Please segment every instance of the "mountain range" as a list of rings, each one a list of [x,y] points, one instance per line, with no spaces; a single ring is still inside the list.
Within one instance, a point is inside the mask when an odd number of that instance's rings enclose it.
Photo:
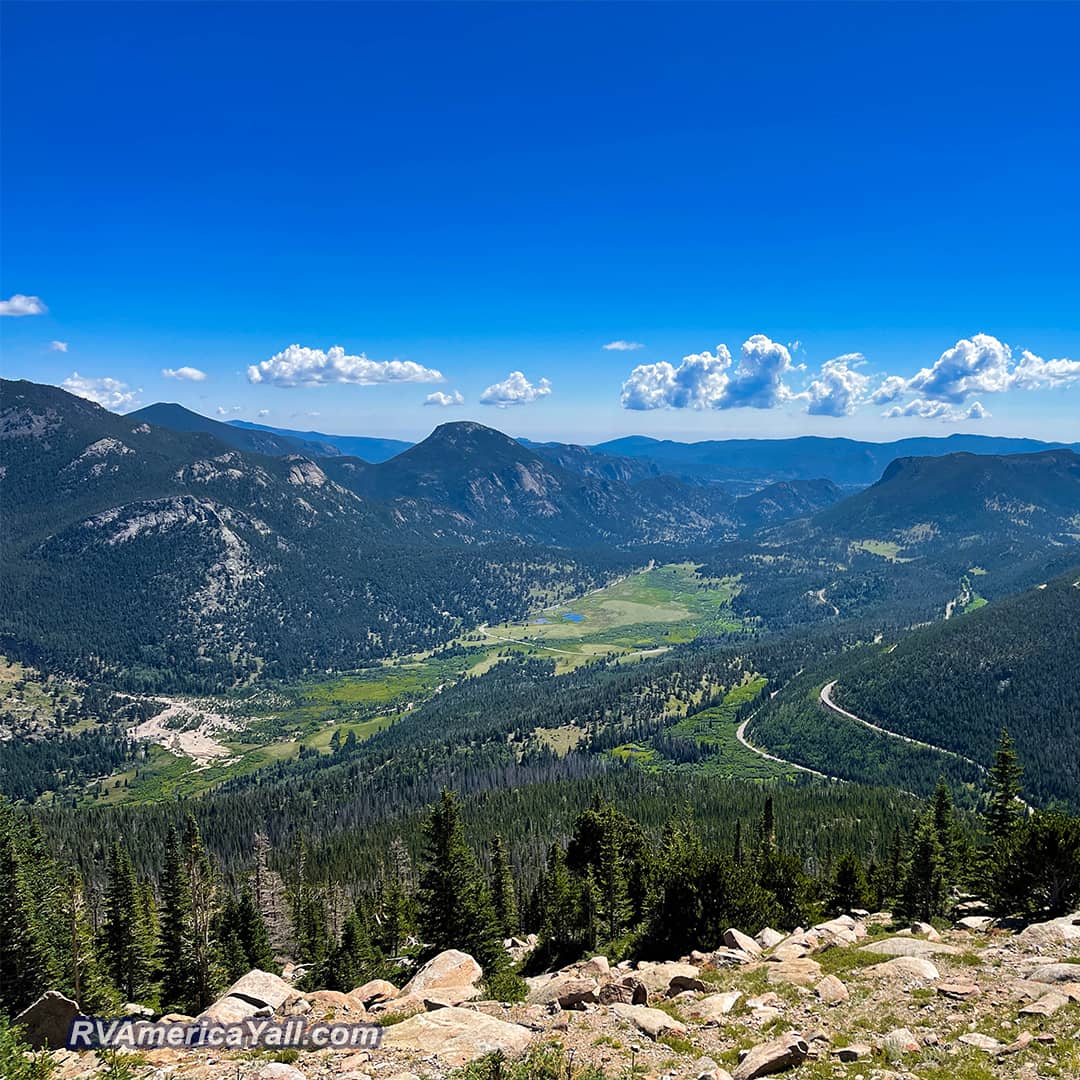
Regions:
[[[472,421],[440,425],[426,440],[382,462],[298,453],[287,436],[216,423],[169,405],[120,416],[53,386],[0,382],[5,600],[0,618],[0,644],[9,654],[121,667],[153,684],[160,676],[231,679],[271,664],[288,671],[350,665],[443,641],[481,622],[521,616],[543,589],[584,590],[653,558],[660,544],[665,558],[721,563],[716,573],[744,581],[739,603],[766,623],[826,617],[887,600],[894,582],[907,579],[921,605],[929,585],[950,589],[961,563],[1026,566],[1072,545],[1080,531],[1080,458],[1068,450],[1006,456],[964,454],[893,461],[876,484],[848,498],[827,478],[778,481],[739,497],[717,484],[686,483],[636,459],[569,447],[535,449]],[[236,438],[258,441],[240,450]]]

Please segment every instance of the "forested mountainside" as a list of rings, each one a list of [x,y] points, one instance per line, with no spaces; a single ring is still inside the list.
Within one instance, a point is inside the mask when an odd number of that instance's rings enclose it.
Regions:
[[[781,480],[825,478],[849,490],[873,484],[893,461],[906,457],[934,457],[962,453],[998,456],[1065,448],[1080,452],[1080,443],[1066,444],[1029,439],[957,434],[943,438],[917,437],[882,443],[811,436],[783,439],[727,439],[685,443],[633,435],[594,445],[590,449],[608,455],[631,458],[688,481],[729,483],[742,489],[758,487]]]
[[[302,431],[274,427],[241,420],[227,421],[227,426],[251,432],[263,432],[299,440],[314,448],[308,452],[324,456],[343,455],[357,457],[367,462],[376,463],[386,460],[404,451],[415,444],[403,440],[365,436],[336,435],[313,431]]]
[[[200,432],[211,435],[223,443],[243,451],[278,456],[289,454],[302,454],[313,457],[336,456],[341,452],[334,446],[318,440],[268,429],[239,427],[203,416],[174,403],[155,403],[126,414],[129,419],[180,432]]]

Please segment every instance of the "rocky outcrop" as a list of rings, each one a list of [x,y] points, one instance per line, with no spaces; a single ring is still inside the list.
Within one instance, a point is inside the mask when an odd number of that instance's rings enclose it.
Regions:
[[[686,1035],[687,1029],[685,1025],[661,1010],[642,1006],[615,1004],[610,1007],[612,1013],[632,1025],[638,1030],[655,1040],[667,1033]]]
[[[512,1058],[523,1054],[532,1040],[532,1033],[525,1027],[488,1016],[481,1012],[452,1006],[432,1012],[420,1014],[387,1028],[382,1037],[382,1048],[410,1051],[434,1059],[442,1066],[458,1067],[489,1053],[498,1052]]]
[[[784,1071],[800,1064],[806,1059],[809,1053],[809,1044],[799,1035],[788,1035],[759,1045],[748,1051],[733,1074],[733,1080],[750,1080]]]
[[[426,995],[432,995],[456,1004],[479,996],[479,984],[484,974],[479,964],[466,953],[452,949],[440,953],[422,967],[402,989],[401,997],[422,998]]]
[[[25,1028],[24,1038],[33,1049],[52,1048],[61,1048],[66,1045],[72,1022],[81,1015],[78,1003],[57,991],[51,990],[46,992],[14,1019],[14,1025]]]

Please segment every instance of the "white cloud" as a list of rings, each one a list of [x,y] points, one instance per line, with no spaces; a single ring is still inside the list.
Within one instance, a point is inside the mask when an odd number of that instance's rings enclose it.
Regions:
[[[761,333],[750,337],[742,346],[738,363],[734,365],[729,349],[723,344],[717,345],[715,353],[705,352],[686,356],[677,367],[667,362],[641,365],[633,369],[622,387],[621,403],[624,408],[635,410],[667,408],[722,409],[744,407],[763,409],[771,408],[795,397],[784,381],[784,375],[793,368],[790,351]]]
[[[248,380],[253,383],[268,383],[281,387],[308,386],[334,384],[372,385],[403,382],[439,382],[444,378],[440,372],[410,361],[372,361],[362,353],[355,355],[346,354],[342,346],[334,346],[326,351],[293,345],[259,364],[248,366]]]
[[[256,413],[260,417],[267,417],[270,413],[270,409],[261,409]]]
[[[634,351],[639,350],[645,347],[643,343],[623,340],[619,339],[603,345],[602,349],[610,351]]]
[[[1080,362],[1063,358],[1045,360],[1025,349],[1012,374],[1012,384],[1021,389],[1050,389],[1064,387],[1080,381]]]
[[[895,405],[883,414],[887,418],[917,417],[923,419],[936,419],[945,422],[955,422],[988,418],[990,414],[979,401],[974,402],[966,409],[958,408],[947,402],[919,398],[904,405]]]
[[[222,417],[241,412],[241,406],[237,405],[230,407],[218,406],[216,410],[217,415]]]
[[[493,405],[500,408],[531,403],[551,393],[551,386],[548,379],[542,378],[535,384],[530,383],[521,371],[512,371],[504,381],[490,385],[484,390],[479,399],[480,403],[486,405]]]
[[[18,317],[44,314],[48,311],[47,307],[39,297],[20,294],[14,294],[10,299],[0,301],[0,316]]]
[[[865,358],[859,352],[840,356],[826,362],[822,367],[819,377],[811,382],[806,392],[808,403],[806,412],[810,414],[836,417],[852,415],[864,401],[871,381],[870,377],[854,369],[865,362]]]
[[[176,369],[168,368],[162,369],[161,373],[164,377],[188,381],[204,381],[207,377],[205,372],[190,366],[184,366]]]
[[[448,407],[464,405],[464,398],[460,391],[454,390],[448,394],[441,391],[434,392],[426,397],[424,401],[424,405],[429,406]]]
[[[64,353],[68,353],[69,346],[67,342],[58,340],[51,341],[49,346],[52,351]]]
[[[76,395],[95,402],[112,411],[129,411],[139,407],[137,396],[141,391],[131,389],[126,383],[108,377],[96,378],[81,377],[76,370],[61,384],[63,388]]]
[[[960,404],[973,394],[1001,392],[1008,389],[1011,383],[1010,369],[1011,353],[1010,347],[991,335],[977,334],[971,339],[962,339],[942,354],[932,367],[920,370],[908,383],[908,389],[925,399]]]
[[[876,404],[887,404],[898,401],[906,393],[909,381],[900,376],[891,375],[884,378],[871,395],[870,400]]]

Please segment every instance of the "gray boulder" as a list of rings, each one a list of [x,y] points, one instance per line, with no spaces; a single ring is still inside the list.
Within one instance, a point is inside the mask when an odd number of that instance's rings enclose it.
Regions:
[[[800,1035],[790,1034],[752,1048],[743,1058],[733,1074],[733,1080],[756,1080],[756,1078],[781,1072],[801,1064],[809,1054],[809,1045]]]
[[[50,990],[46,992],[22,1012],[14,1018],[13,1024],[25,1028],[25,1041],[34,1049],[52,1048],[59,1049],[66,1046],[72,1021],[82,1015],[77,1003],[57,991]]]

